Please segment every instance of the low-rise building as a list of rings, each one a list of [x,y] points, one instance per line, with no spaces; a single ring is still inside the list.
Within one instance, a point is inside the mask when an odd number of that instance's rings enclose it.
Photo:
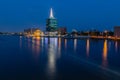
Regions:
[[[31,36],[37,36],[35,37],[39,36],[43,36],[43,32],[38,28],[28,28],[30,29],[25,29],[24,31],[24,35]]]
[[[58,28],[58,34],[63,35],[65,35],[67,32],[67,28],[65,27],[62,27]]]
[[[114,29],[114,36],[116,37],[120,37],[120,26],[115,26]]]

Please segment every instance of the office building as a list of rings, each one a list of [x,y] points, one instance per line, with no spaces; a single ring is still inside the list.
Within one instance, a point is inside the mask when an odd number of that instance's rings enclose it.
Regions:
[[[47,20],[46,25],[46,31],[49,32],[53,32],[57,31],[57,19],[54,17],[52,7],[50,11],[50,16]]]

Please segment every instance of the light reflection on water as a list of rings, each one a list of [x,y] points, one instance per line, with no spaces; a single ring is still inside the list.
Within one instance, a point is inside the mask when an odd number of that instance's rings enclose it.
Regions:
[[[32,50],[37,60],[38,56],[39,58],[40,50],[40,37],[32,37]]]
[[[77,45],[77,39],[74,39],[74,51],[76,51]]]
[[[61,54],[61,38],[58,38],[58,58],[60,58]]]
[[[40,51],[40,37],[36,37],[35,39],[36,49],[36,54],[39,55]]]
[[[20,36],[20,43],[19,41],[20,45],[19,43],[21,49],[22,47],[22,36]]]
[[[104,41],[103,50],[103,58],[102,65],[105,67],[107,67],[108,61],[107,62],[108,50],[108,41],[106,40]]]
[[[108,59],[109,55],[107,54],[115,55],[110,53],[115,53],[110,49],[114,48],[115,51],[118,52],[118,44],[117,40],[114,44],[110,41],[108,40],[101,41],[103,40],[98,41],[97,43],[93,41],[90,41],[93,39],[88,39],[84,40],[74,39],[74,41],[68,40],[69,39],[55,38],[43,38],[33,37],[31,41],[32,42],[32,50],[33,52],[36,56],[38,59],[39,54],[42,54],[46,56],[47,58],[48,59],[44,59],[46,63],[45,64],[45,72],[49,78],[53,79],[55,77],[58,70],[57,69],[57,65],[56,67],[57,60],[61,59],[64,56],[61,54],[66,54],[67,52],[67,55],[72,54],[72,55],[76,56],[80,56],[73,53],[77,52],[80,53],[81,57],[83,56],[83,59],[85,56],[85,59],[89,57],[89,59],[86,59],[89,60],[90,58],[91,62],[93,59],[93,62],[97,63],[97,59],[98,60],[98,64],[103,67],[108,68],[109,66],[109,57]],[[28,44],[29,45],[31,44],[30,41],[29,37],[28,39]],[[70,46],[71,52],[70,54],[70,50],[68,49],[71,44],[75,46]],[[21,43],[21,38],[20,40],[20,44],[25,45]],[[97,47],[91,47],[93,46],[99,46]],[[95,59],[96,57],[96,61],[94,61],[94,57]],[[97,50],[98,51],[93,51],[93,50]],[[95,53],[94,54],[94,55],[91,54]],[[80,49],[85,49],[83,50]],[[30,48],[29,46],[28,47],[29,48]],[[92,49],[93,48],[95,49]],[[64,50],[66,51],[63,51]],[[46,54],[48,55],[45,55]]]
[[[87,57],[89,57],[89,53],[90,47],[90,41],[91,40],[87,39],[86,48]]]
[[[50,67],[51,69],[54,65],[50,63],[55,63],[56,58],[60,58],[61,54],[62,44],[61,46],[62,42],[62,38],[47,38],[33,37],[32,40],[32,50],[34,54],[35,52],[36,56],[39,56],[40,52],[41,49],[42,51],[43,47],[43,46],[49,49],[48,50],[47,52],[48,52],[49,65],[52,67]],[[102,55],[102,66],[107,67],[108,63],[108,49],[109,51],[112,47],[112,43],[110,42],[107,41],[109,40],[104,40],[102,52],[103,52]],[[90,39],[87,39],[86,41],[86,45],[83,46],[86,46],[86,57],[89,57],[90,51]],[[76,49],[79,48],[79,45],[77,44],[79,40],[78,39],[74,39],[74,51],[78,50]],[[64,45],[62,46],[65,46],[66,49],[68,44],[68,40],[66,39],[64,39]],[[116,40],[115,45],[115,50],[117,53],[118,49],[118,43]],[[28,48],[30,48],[30,40],[28,37]],[[22,39],[20,36],[20,46],[22,46]]]
[[[119,42],[115,41],[115,50],[117,53],[118,49],[118,43]]]
[[[44,47],[44,46],[45,40],[44,42],[45,38],[41,37],[41,50],[43,53]]]
[[[65,48],[67,48],[67,39],[65,39],[64,46],[65,44]]]
[[[30,50],[31,46],[31,40],[28,36],[27,39],[28,43],[28,47]]]
[[[48,39],[48,44],[45,45],[48,45],[48,62],[46,67],[47,67],[46,71],[47,69],[47,74],[51,79],[55,76],[56,70],[56,63],[57,55],[56,57],[57,51],[57,46],[58,48],[57,42],[57,38],[52,38]]]

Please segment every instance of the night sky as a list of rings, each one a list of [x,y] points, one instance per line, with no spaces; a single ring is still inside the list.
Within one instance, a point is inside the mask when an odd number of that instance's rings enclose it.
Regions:
[[[49,16],[49,11],[52,6],[54,13],[55,16],[58,20],[59,26],[66,26],[70,32],[72,29],[83,30],[95,29],[104,30],[108,29],[109,30],[113,30],[113,27],[117,25],[118,27],[120,24],[120,0],[0,0],[0,31],[5,32],[7,31],[12,32],[23,31],[23,29],[31,27],[38,27],[42,29],[43,31],[45,28],[46,20]]]

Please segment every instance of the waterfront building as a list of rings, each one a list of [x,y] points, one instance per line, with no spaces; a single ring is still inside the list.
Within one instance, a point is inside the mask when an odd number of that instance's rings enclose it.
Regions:
[[[120,37],[120,26],[115,26],[114,29],[114,36],[116,37]]]
[[[50,15],[46,22],[46,31],[49,32],[56,32],[57,30],[57,19],[54,17],[52,7],[50,10]]]
[[[65,27],[62,27],[58,28],[58,34],[63,35],[65,35],[67,32],[67,28]]]
[[[96,30],[90,30],[88,33],[89,36],[100,36],[100,31]]]
[[[114,32],[106,30],[103,32],[103,36],[107,36],[105,37],[110,36],[114,36]]]
[[[38,28],[28,28],[30,29],[25,29],[24,31],[24,35],[31,36],[35,36],[35,37],[39,36],[43,36],[43,32]]]
[[[75,29],[73,29],[71,33],[72,36],[78,36],[78,31]]]

